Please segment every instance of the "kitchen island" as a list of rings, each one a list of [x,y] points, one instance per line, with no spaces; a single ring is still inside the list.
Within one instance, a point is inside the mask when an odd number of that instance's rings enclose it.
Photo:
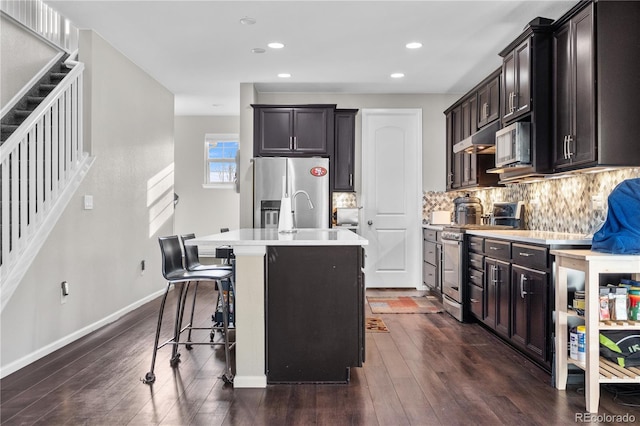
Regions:
[[[246,228],[223,233],[199,237],[186,242],[191,245],[197,245],[201,256],[214,256],[216,247],[227,245],[233,248],[236,261],[236,372],[234,382],[235,388],[263,388],[269,383],[340,382],[349,381],[349,367],[361,365],[364,357],[364,303],[363,246],[369,244],[367,240],[348,230],[340,229],[299,229],[296,233],[279,234],[276,229],[262,229]]]

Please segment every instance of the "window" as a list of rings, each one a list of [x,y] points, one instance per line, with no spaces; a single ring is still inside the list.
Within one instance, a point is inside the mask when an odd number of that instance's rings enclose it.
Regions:
[[[236,175],[237,157],[239,148],[238,135],[226,134],[207,134],[205,137],[205,169],[204,188],[233,188],[236,181]]]

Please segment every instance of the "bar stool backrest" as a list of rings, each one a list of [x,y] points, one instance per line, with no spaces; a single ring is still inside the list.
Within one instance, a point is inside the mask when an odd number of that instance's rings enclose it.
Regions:
[[[192,234],[187,234],[181,235],[182,245],[184,250],[184,254],[185,266],[187,270],[194,270],[201,265],[198,252],[198,247],[193,245],[186,245],[185,241],[195,238],[195,234],[191,233]]]
[[[182,261],[182,254],[181,245],[178,236],[168,236],[166,237],[159,237],[159,241],[162,257],[162,272],[164,277],[169,281],[175,278],[177,274],[183,274],[185,271]]]

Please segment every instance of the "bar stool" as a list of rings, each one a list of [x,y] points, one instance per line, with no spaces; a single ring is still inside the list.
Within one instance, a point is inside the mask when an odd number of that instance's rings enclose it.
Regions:
[[[209,265],[205,265],[201,264],[199,257],[198,247],[194,245],[187,245],[185,242],[196,237],[194,233],[180,235],[184,256],[184,261],[187,271],[227,270],[232,272],[231,276],[227,279],[223,280],[222,285],[223,291],[218,293],[218,300],[216,304],[216,311],[212,316],[212,320],[219,328],[223,321],[218,317],[223,315],[221,311],[222,301],[226,294],[229,319],[232,318],[235,311],[235,264]],[[196,281],[194,291],[190,323],[192,324],[198,285]],[[210,334],[210,342],[214,340],[215,329],[213,327]],[[191,342],[191,333],[190,330],[187,341]],[[189,351],[192,347],[188,345],[185,346]]]
[[[224,337],[223,341],[218,343],[204,342],[199,343],[189,342],[180,342],[180,335],[186,330],[203,329],[210,330],[212,327],[194,327],[191,323],[182,329],[182,323],[188,290],[190,283],[198,283],[202,281],[213,281],[219,294],[223,291],[222,281],[231,277],[233,271],[226,269],[214,269],[198,271],[188,271],[183,267],[181,242],[177,236],[159,237],[159,241],[162,257],[162,273],[167,282],[167,286],[161,302],[155,338],[150,370],[141,381],[146,384],[154,384],[156,377],[154,372],[157,350],[167,345],[172,345],[172,355],[170,361],[170,365],[175,368],[180,361],[178,345],[224,345],[226,369],[221,377],[225,383],[233,383],[233,375],[230,362],[230,351],[236,343],[230,343],[228,331],[228,307],[223,298],[222,308],[223,312],[223,326],[213,328],[220,330]],[[176,314],[173,337],[159,345],[160,333],[167,295],[172,285],[178,290]]]

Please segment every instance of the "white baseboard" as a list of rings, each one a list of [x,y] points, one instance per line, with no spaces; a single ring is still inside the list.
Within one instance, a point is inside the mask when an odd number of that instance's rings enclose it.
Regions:
[[[59,349],[104,326],[116,321],[126,314],[136,309],[146,303],[158,297],[164,293],[166,289],[162,289],[119,310],[98,321],[72,333],[21,358],[5,366],[0,366],[0,379],[20,369],[25,367],[43,357],[50,354]]]
[[[234,378],[233,385],[234,388],[266,388],[267,386],[266,375],[256,376],[240,376],[236,375]]]

